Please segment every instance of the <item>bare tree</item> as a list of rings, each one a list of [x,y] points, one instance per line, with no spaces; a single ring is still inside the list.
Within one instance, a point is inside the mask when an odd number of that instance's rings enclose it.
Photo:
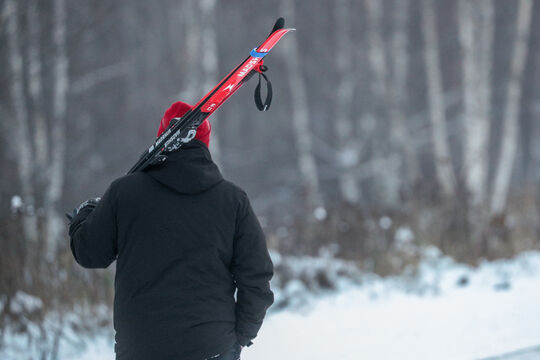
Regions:
[[[199,3],[202,19],[206,19],[207,23],[201,30],[201,35],[202,41],[200,45],[207,53],[215,55],[212,56],[203,56],[201,60],[203,76],[201,96],[212,89],[218,81],[218,52],[216,28],[215,26],[216,20],[216,0],[200,0]],[[220,125],[218,120],[216,114],[212,114],[212,138],[210,142],[210,147],[213,160],[221,167],[223,166],[220,154],[220,148],[219,131]]]
[[[25,211],[23,211],[23,229],[25,238],[32,243],[36,243],[38,239],[38,226],[37,219],[35,215],[35,204],[34,191],[32,179],[33,173],[32,149],[31,138],[28,123],[28,113],[24,90],[23,60],[20,48],[21,46],[19,39],[20,28],[19,25],[18,3],[13,0],[5,0],[3,10],[3,18],[6,19],[6,29],[9,63],[11,74],[11,80],[10,93],[13,106],[14,120],[14,131],[7,140],[12,144],[12,148],[16,149],[17,161],[16,161],[19,178],[21,184],[22,198],[25,205]]]
[[[367,21],[368,57],[371,72],[370,89],[372,100],[372,105],[371,114],[365,116],[369,118],[379,118],[377,123],[382,123],[388,115],[386,103],[390,94],[388,86],[389,78],[388,74],[390,70],[386,56],[382,22],[383,10],[383,3],[378,0],[365,0]],[[400,178],[399,169],[400,161],[389,161],[383,172],[374,170],[374,173],[382,173],[377,181],[381,200],[390,206],[394,206],[399,203],[399,196]],[[385,156],[381,153],[383,148],[382,144],[376,144],[374,151],[379,156]],[[374,164],[375,167],[380,164]],[[392,135],[396,135],[395,131]]]
[[[56,249],[56,246],[61,237],[61,233],[64,227],[62,219],[58,210],[59,201],[62,195],[65,175],[66,147],[66,134],[67,97],[69,80],[68,75],[68,59],[66,45],[66,7],[65,0],[55,0],[53,4],[53,41],[54,49],[53,88],[53,115],[51,129],[51,157],[49,173],[49,186],[46,193],[45,204],[45,208],[47,215],[47,254],[52,257]]]
[[[351,8],[349,0],[337,0],[336,5],[335,19],[336,27],[336,53],[341,55],[336,58],[336,66],[338,73],[339,80],[336,92],[336,106],[335,110],[336,132],[339,151],[337,155],[340,166],[340,171],[338,177],[341,195],[344,200],[353,203],[358,202],[360,195],[359,185],[355,173],[355,167],[358,163],[359,151],[359,143],[352,138],[353,131],[352,112],[352,107],[354,99],[354,91],[357,80],[353,67],[355,51],[351,39]]]
[[[492,215],[497,215],[502,213],[505,209],[513,167],[517,149],[520,110],[520,106],[522,91],[522,81],[528,50],[528,43],[531,25],[532,9],[533,4],[532,0],[520,0],[518,4],[518,11],[516,23],[514,48],[511,54],[510,76],[507,87],[506,100],[503,123],[503,132],[501,150],[497,170],[495,174],[493,191],[490,208]]]
[[[391,136],[396,148],[402,155],[401,167],[395,168],[398,172],[397,176],[401,179],[401,188],[407,188],[415,184],[419,176],[420,169],[415,147],[415,143],[411,138],[407,126],[408,121],[406,108],[407,98],[407,78],[409,66],[408,34],[409,8],[409,0],[395,0],[393,8],[393,26],[391,46],[391,51],[392,85],[390,91],[391,104],[389,112],[390,116]]]
[[[289,55],[286,62],[289,85],[291,90],[292,108],[292,115],[293,129],[297,147],[298,155],[298,163],[305,193],[306,204],[310,210],[322,204],[317,166],[312,149],[312,136],[309,121],[310,117],[307,96],[307,90],[305,80],[302,74],[302,68],[299,61],[300,57],[296,36],[291,36],[283,41],[282,48]],[[281,3],[283,11],[291,22],[294,23],[295,13],[295,5],[293,0],[282,0]]]
[[[432,131],[435,167],[438,184],[445,197],[449,198],[455,195],[456,191],[456,183],[455,174],[448,139],[448,135],[446,125],[446,117],[444,99],[444,93],[442,81],[442,71],[440,65],[440,55],[436,15],[433,0],[422,0],[422,31],[424,39],[424,60],[426,65],[427,85],[427,91],[428,101]]]
[[[367,19],[368,45],[369,46],[368,53],[370,65],[370,69],[372,72],[373,80],[370,84],[371,88],[373,94],[379,102],[384,100],[388,93],[388,66],[385,53],[384,39],[382,32],[382,2],[375,0],[366,0]]]
[[[196,98],[200,91],[201,78],[199,66],[198,65],[201,58],[201,37],[202,33],[201,28],[201,21],[197,15],[200,14],[195,7],[196,3],[194,0],[186,0],[183,4],[183,21],[185,25],[185,54],[187,57],[186,71],[187,75],[187,80],[180,94],[180,98],[186,101],[196,101]]]
[[[38,4],[37,0],[30,0],[28,3],[28,9],[26,13],[29,32],[28,57],[28,70],[29,92],[32,102],[32,117],[34,124],[34,134],[35,152],[34,157],[37,167],[37,172],[36,176],[41,178],[46,169],[49,149],[48,142],[47,125],[45,117],[45,113],[43,95],[42,72],[42,66],[40,54],[40,41],[41,25],[38,10]]]
[[[491,94],[491,76],[494,21],[493,0],[460,0],[458,4],[459,20],[459,37],[462,49],[463,63],[463,92],[465,132],[464,149],[465,181],[469,195],[473,213],[479,214],[482,210],[486,200],[486,194],[488,170],[488,149],[490,129]]]

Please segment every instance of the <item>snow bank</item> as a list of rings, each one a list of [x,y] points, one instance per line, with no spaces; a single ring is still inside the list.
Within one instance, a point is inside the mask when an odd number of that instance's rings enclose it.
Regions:
[[[11,314],[19,317],[18,321],[5,327],[0,337],[0,359],[5,360],[40,359],[57,359],[61,360],[74,359],[81,359],[81,353],[93,356],[87,359],[114,359],[112,343],[113,336],[112,331],[101,331],[102,336],[94,337],[90,336],[95,330],[103,327],[104,319],[110,319],[111,315],[108,307],[103,305],[90,308],[86,307],[76,307],[69,312],[59,311],[49,311],[45,319],[39,324],[35,321],[36,313],[43,305],[43,301],[35,296],[19,291],[11,300],[10,307]]]
[[[322,295],[336,292],[362,282],[363,276],[360,270],[351,262],[334,258],[337,248],[329,247],[321,250],[319,257],[305,257],[283,256],[274,251],[270,252],[275,269],[275,273],[271,283],[275,301],[270,311],[278,311],[284,308],[293,309],[301,307]]]
[[[15,314],[26,313],[30,313],[39,310],[43,305],[43,301],[39,298],[21,291],[18,291],[11,301],[10,308],[11,313]]]

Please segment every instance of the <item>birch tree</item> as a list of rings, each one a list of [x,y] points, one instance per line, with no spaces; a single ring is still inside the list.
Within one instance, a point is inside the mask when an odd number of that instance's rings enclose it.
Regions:
[[[354,203],[358,202],[360,195],[360,191],[355,172],[355,166],[357,165],[359,154],[358,144],[352,139],[353,129],[351,115],[356,81],[355,72],[353,65],[355,51],[351,39],[351,9],[349,0],[337,0],[335,8],[336,37],[336,53],[341,55],[336,58],[336,66],[338,73],[339,80],[336,92],[335,118],[336,122],[336,132],[339,152],[337,162],[340,166],[339,177],[339,186],[342,198],[350,203]]]
[[[369,65],[371,73],[370,88],[372,99],[372,104],[371,113],[368,117],[377,118],[379,123],[386,118],[387,113],[385,101],[389,97],[388,80],[389,65],[386,58],[382,22],[382,2],[378,0],[365,0],[367,21],[368,57]],[[377,184],[382,201],[391,206],[396,205],[399,201],[399,187],[400,183],[399,164],[397,161],[391,161],[377,180]],[[381,152],[383,144],[378,144],[374,151],[379,156],[385,156]]]
[[[31,138],[28,123],[28,114],[24,91],[23,61],[19,37],[20,29],[19,24],[18,3],[14,0],[5,0],[3,8],[3,17],[6,22],[6,30],[9,66],[11,74],[11,78],[10,95],[13,106],[14,124],[14,132],[9,136],[13,147],[16,151],[17,159],[16,163],[18,175],[21,186],[21,193],[25,208],[23,212],[23,232],[25,239],[32,243],[36,243],[38,239],[38,226],[37,219],[34,212],[35,202],[35,197],[32,179],[33,174],[32,157],[32,149]]]
[[[63,229],[63,222],[58,210],[59,200],[61,199],[64,182],[65,170],[66,142],[66,131],[67,97],[69,80],[68,75],[68,59],[66,45],[66,7],[65,0],[54,0],[53,5],[53,38],[54,56],[53,79],[53,97],[51,135],[51,157],[49,173],[49,184],[46,195],[45,202],[45,208],[47,215],[47,221],[46,225],[48,246],[47,253],[50,257],[54,254],[57,244],[61,237],[61,233]]]
[[[446,117],[444,99],[444,92],[442,82],[442,73],[440,65],[440,55],[436,15],[433,0],[422,0],[422,30],[424,41],[424,59],[426,68],[427,91],[429,111],[429,118],[431,123],[436,176],[438,185],[442,191],[443,195],[448,198],[453,197],[456,192],[456,184],[455,173],[452,161],[446,125]]]
[[[366,0],[365,2],[366,6],[368,34],[368,55],[373,78],[370,84],[371,90],[378,102],[384,99],[388,93],[387,83],[388,83],[387,75],[388,69],[388,65],[386,59],[384,45],[384,39],[382,35],[382,2],[375,0]]]
[[[532,9],[533,4],[532,0],[520,0],[518,3],[518,12],[516,21],[515,38],[512,52],[511,53],[510,76],[508,81],[503,122],[502,141],[499,160],[497,162],[498,166],[495,174],[493,190],[490,209],[492,215],[500,215],[504,210],[506,205],[511,177],[517,149],[520,110],[520,106],[522,91],[522,80],[528,52],[528,43],[531,25]]]
[[[390,94],[391,99],[390,112],[391,137],[396,146],[398,151],[402,153],[402,159],[401,167],[394,168],[398,173],[394,175],[401,179],[402,187],[412,186],[418,178],[419,172],[419,164],[413,142],[406,126],[407,122],[406,99],[407,101],[407,78],[409,65],[408,36],[409,0],[395,0],[393,8],[393,26],[391,46],[391,52],[392,84]],[[400,176],[399,172],[400,172],[406,176]]]
[[[201,96],[209,91],[214,87],[218,80],[218,52],[216,28],[216,0],[200,0],[199,3],[202,19],[206,19],[207,23],[201,30],[202,41],[200,45],[205,52],[214,55],[208,56],[202,56],[201,61],[203,77]],[[210,148],[213,160],[222,168],[223,166],[220,154],[220,145],[219,132],[220,124],[217,116],[213,113],[212,120],[212,131],[210,144]]]
[[[28,59],[28,80],[29,84],[28,88],[30,97],[32,101],[32,117],[34,125],[34,143],[35,145],[34,160],[36,164],[36,172],[35,177],[40,179],[42,183],[45,180],[41,174],[46,173],[46,165],[48,161],[48,142],[47,125],[45,117],[42,76],[42,65],[40,55],[40,42],[41,24],[38,12],[38,5],[37,0],[31,0],[28,2],[27,21],[29,32]]]
[[[196,101],[196,97],[200,89],[201,79],[199,66],[198,66],[201,55],[201,22],[197,15],[199,13],[195,7],[196,3],[195,0],[186,0],[183,4],[183,20],[185,28],[185,44],[186,48],[184,53],[187,57],[186,71],[187,77],[185,84],[180,94],[180,98],[187,102],[192,102]]]
[[[322,205],[322,199],[319,182],[317,166],[312,149],[313,148],[311,131],[309,121],[310,117],[307,96],[307,90],[305,80],[302,74],[302,69],[299,59],[301,58],[296,36],[290,36],[279,44],[288,57],[285,63],[287,70],[287,76],[291,93],[293,131],[296,142],[297,150],[297,159],[305,195],[305,199],[308,209],[313,209],[318,206]],[[295,9],[294,0],[282,0],[281,4],[283,13],[287,14],[287,19],[294,24],[295,14]]]
[[[469,196],[469,201],[474,213],[478,214],[482,212],[485,205],[489,159],[488,158],[488,151],[490,127],[491,93],[491,77],[493,36],[494,26],[494,12],[492,0],[459,0],[458,7],[459,29],[459,38],[462,51],[463,65],[463,96],[464,114],[463,118],[465,129],[464,150],[465,182]]]

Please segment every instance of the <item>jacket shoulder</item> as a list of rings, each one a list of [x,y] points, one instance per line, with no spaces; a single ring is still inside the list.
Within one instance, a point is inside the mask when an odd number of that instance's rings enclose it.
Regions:
[[[228,193],[230,194],[229,198],[230,198],[235,209],[237,223],[241,219],[246,217],[249,213],[253,211],[252,209],[250,200],[246,191],[242,188],[236,184],[227,180],[222,181],[223,185],[228,188],[227,194]]]
[[[111,183],[109,187],[109,191],[115,195],[117,195],[122,192],[127,190],[131,190],[135,189],[140,188],[140,185],[149,181],[149,176],[140,172],[129,174],[120,177],[116,179]]]
[[[246,191],[239,186],[233,182],[229,180],[223,179],[223,180],[220,185],[238,198],[247,198],[247,195]]]

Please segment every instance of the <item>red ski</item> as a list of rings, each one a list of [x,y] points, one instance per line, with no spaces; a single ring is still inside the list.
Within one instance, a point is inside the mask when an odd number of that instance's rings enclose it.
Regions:
[[[144,170],[147,166],[157,164],[166,160],[166,152],[177,149],[194,138],[199,125],[215,111],[253,75],[258,72],[266,81],[267,77],[262,73],[267,69],[263,64],[263,59],[286,33],[294,29],[284,27],[284,18],[279,18],[276,22],[272,31],[265,41],[259,46],[251,51],[249,56],[234,69],[198,102],[180,119],[173,119],[167,129],[154,143],[150,148],[143,153],[135,165],[130,169],[128,173]],[[264,104],[260,98],[260,82],[256,87],[255,100],[258,108],[262,111],[267,110],[270,104],[272,92],[270,83],[267,81],[268,91],[266,100]]]

